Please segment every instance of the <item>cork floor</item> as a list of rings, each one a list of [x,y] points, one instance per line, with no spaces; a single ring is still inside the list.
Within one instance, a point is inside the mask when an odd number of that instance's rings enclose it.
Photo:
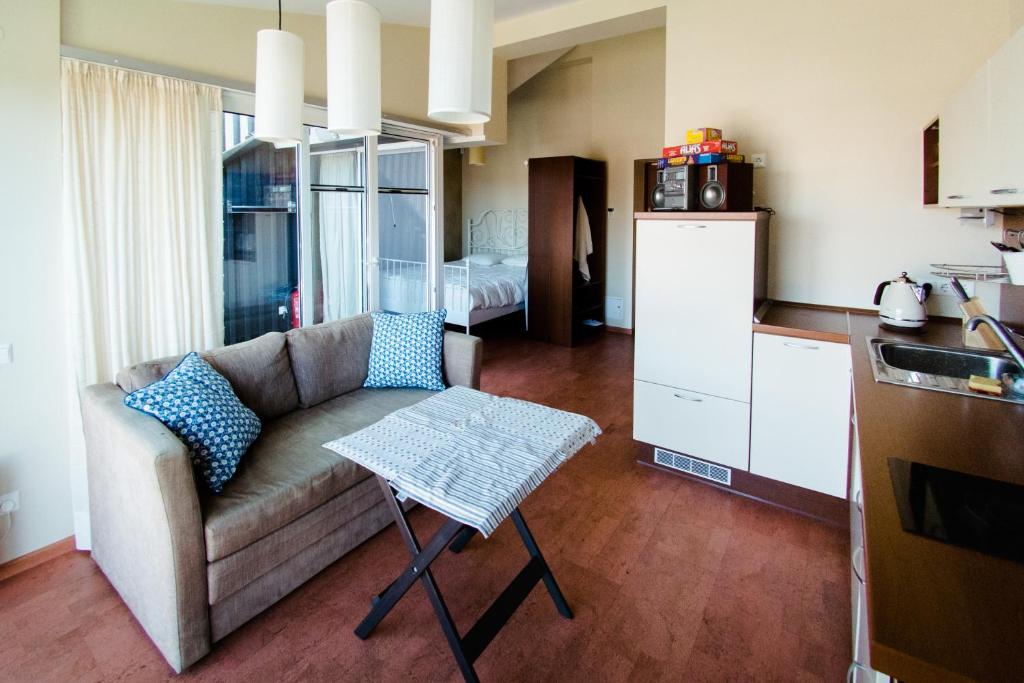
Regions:
[[[523,506],[523,513],[577,616],[570,621],[560,618],[543,588],[538,586],[475,665],[481,681],[842,681],[850,658],[848,533],[800,516],[635,464],[640,447],[631,440],[632,338],[610,334],[580,348],[566,349],[520,339],[498,328],[485,342],[483,389],[590,415],[604,428],[604,435],[549,479]],[[368,608],[370,596],[384,588],[408,559],[393,525],[354,551],[215,646],[211,653],[181,676],[182,680],[310,681],[461,681],[422,587],[415,586],[365,643],[351,633]],[[161,680],[174,676],[87,553],[68,554],[0,583],[0,681]],[[457,623],[465,630],[528,559],[510,523],[505,523],[489,540],[474,539],[459,557],[446,553],[434,564],[435,576]],[[441,523],[437,513],[418,507],[411,518],[422,540]]]

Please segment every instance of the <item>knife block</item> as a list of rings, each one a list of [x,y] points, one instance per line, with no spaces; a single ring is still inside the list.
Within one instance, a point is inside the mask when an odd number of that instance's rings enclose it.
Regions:
[[[1005,347],[990,327],[983,324],[973,331],[968,330],[966,326],[969,319],[974,316],[986,314],[987,312],[984,306],[977,297],[972,297],[967,301],[960,304],[963,315],[963,340],[966,347],[998,351],[1004,351]]]

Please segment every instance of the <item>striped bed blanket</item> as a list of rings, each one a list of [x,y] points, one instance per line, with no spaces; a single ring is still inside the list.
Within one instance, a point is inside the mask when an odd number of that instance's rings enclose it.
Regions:
[[[402,498],[413,499],[453,519],[478,529],[487,538],[518,505],[563,463],[602,433],[600,428],[591,418],[516,399],[499,397],[464,387],[452,387],[412,406],[396,411],[373,425],[323,445],[386,479]]]

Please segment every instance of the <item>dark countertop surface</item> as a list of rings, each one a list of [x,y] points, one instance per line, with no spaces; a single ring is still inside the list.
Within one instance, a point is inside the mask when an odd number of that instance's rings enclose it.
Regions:
[[[800,304],[781,302],[770,302],[759,323],[753,323],[753,331],[761,333],[843,343],[849,343],[849,327],[847,311],[840,309],[828,309]]]
[[[1024,485],[1024,406],[1015,404],[874,382],[866,338],[874,336],[947,346],[961,346],[961,326],[955,321],[932,320],[923,334],[899,334],[879,329],[876,316],[850,313],[854,392],[862,473],[866,579],[872,668],[909,682],[973,679],[983,681],[1024,681],[1024,565],[906,533],[901,526],[888,468],[888,458],[893,457]]]
[[[634,212],[634,219],[639,220],[754,220],[768,216],[768,212],[764,211],[738,212],[716,212],[684,211],[680,212],[674,211],[653,211],[651,212]]]

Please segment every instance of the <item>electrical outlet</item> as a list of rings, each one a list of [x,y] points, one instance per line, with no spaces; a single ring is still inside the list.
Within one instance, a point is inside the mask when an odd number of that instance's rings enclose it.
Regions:
[[[0,365],[13,363],[13,345],[8,343],[9,344],[0,344]]]
[[[605,316],[607,320],[621,321],[623,318],[623,299],[619,297],[606,297],[606,305]]]
[[[14,491],[0,496],[0,514],[7,514],[15,512],[20,508],[20,502],[19,491]]]
[[[944,296],[955,297],[949,278],[930,275],[918,279],[919,284],[932,283],[932,296]],[[966,292],[969,297],[975,296],[975,281],[965,279],[960,281]]]
[[[767,168],[768,158],[766,153],[754,153],[749,156],[749,160],[754,168]]]

